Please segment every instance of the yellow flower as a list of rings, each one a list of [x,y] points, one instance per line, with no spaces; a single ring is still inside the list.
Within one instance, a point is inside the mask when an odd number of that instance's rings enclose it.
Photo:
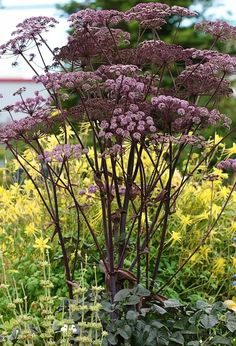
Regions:
[[[227,149],[225,149],[225,151],[227,154],[227,156],[230,156],[236,154],[236,143],[233,143],[232,147]]]
[[[233,268],[236,268],[236,257],[232,257],[232,264]]]
[[[29,193],[34,189],[34,185],[33,185],[32,181],[28,180],[25,180],[24,185],[24,192]]]
[[[173,246],[176,242],[180,242],[182,238],[181,232],[175,231],[173,231],[171,235],[170,240]]]
[[[4,228],[0,227],[0,236],[4,235],[5,233],[6,235],[6,230],[5,232]]]
[[[217,135],[219,134],[215,133],[214,142],[214,144],[218,144],[222,139],[224,137]]]
[[[214,218],[216,218],[220,212],[222,208],[223,207],[216,205],[214,202],[212,206],[212,211],[211,212]]]
[[[209,260],[209,254],[211,251],[212,250],[210,246],[209,245],[205,245],[201,247],[199,251],[201,255],[204,259],[205,260],[208,262]]]
[[[225,272],[225,262],[226,262],[225,258],[221,257],[219,257],[214,260],[213,270],[212,268],[214,274],[224,274]]]
[[[189,262],[193,264],[195,264],[199,261],[199,257],[200,257],[199,253],[195,253],[190,259]]]
[[[7,247],[7,245],[5,243],[1,243],[0,248],[1,255],[2,253],[6,253]]]
[[[230,191],[230,189],[228,187],[224,186],[220,186],[220,189],[217,193],[220,198],[226,198],[228,195]]]
[[[58,109],[56,109],[51,112],[51,117],[59,116],[61,113],[62,112]]]
[[[234,311],[235,313],[236,311],[236,303],[232,300],[228,300],[224,301],[224,303],[227,307],[229,309]]]
[[[25,234],[29,235],[33,235],[36,231],[36,229],[34,223],[29,223],[29,224],[25,226]]]
[[[35,243],[33,246],[34,248],[38,249],[43,252],[45,250],[50,248],[49,244],[48,246],[47,244],[49,240],[49,238],[45,238],[39,237],[41,238],[36,238]]]

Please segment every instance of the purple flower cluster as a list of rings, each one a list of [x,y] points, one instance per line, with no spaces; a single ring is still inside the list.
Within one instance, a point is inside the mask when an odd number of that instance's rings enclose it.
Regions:
[[[187,135],[183,135],[175,142],[182,144],[187,144],[192,146],[196,146],[197,148],[201,148],[205,147],[206,143],[205,138],[203,136]]]
[[[117,24],[121,21],[122,21],[124,17],[124,13],[114,10],[103,10],[85,9],[73,14],[69,17],[69,21],[73,24],[70,25],[76,28],[85,27],[89,26],[93,27],[100,26],[106,26],[112,24]]]
[[[130,34],[120,29],[109,29],[105,27],[100,28],[94,27],[92,28],[81,28],[77,29],[69,39],[67,45],[61,47],[57,55],[57,59],[68,60],[73,62],[80,59],[83,64],[87,64],[93,56],[100,55],[106,59],[108,52],[112,51],[116,51],[118,46],[123,43],[128,44],[130,39]]]
[[[87,154],[88,153],[88,149],[82,149],[80,145],[76,144],[75,145],[71,144],[59,144],[50,151],[49,150],[45,150],[42,155],[38,155],[38,159],[46,162],[50,162],[54,161],[61,162],[70,158],[76,158],[76,159],[80,158],[83,154]]]
[[[12,32],[12,36],[16,36],[5,44],[0,46],[0,54],[11,53],[17,55],[24,51],[32,41],[42,34],[42,32],[48,31],[48,29],[54,27],[57,22],[55,18],[51,17],[41,16],[36,17],[32,17],[25,20],[17,25],[18,30]]]
[[[217,163],[217,168],[220,169],[226,169],[224,170],[230,169],[234,171],[236,171],[236,159],[228,159],[221,161],[218,165]]]
[[[200,127],[204,127],[218,123],[228,126],[229,122],[228,118],[213,108],[216,100],[222,95],[227,95],[231,93],[230,84],[226,75],[234,71],[236,64],[236,58],[215,51],[190,48],[186,49],[179,45],[166,43],[160,40],[156,34],[156,30],[148,30],[150,40],[142,41],[142,35],[136,45],[130,45],[130,33],[111,27],[122,21],[136,21],[142,26],[156,29],[164,23],[168,16],[193,16],[197,13],[178,6],[170,6],[160,3],[152,2],[138,4],[126,12],[87,9],[71,15],[69,20],[72,24],[74,30],[67,45],[55,51],[55,66],[59,63],[65,64],[62,72],[48,72],[41,76],[36,76],[35,81],[44,85],[57,105],[63,100],[70,99],[72,91],[78,95],[78,104],[70,108],[62,109],[59,115],[55,117],[57,122],[64,122],[70,120],[82,121],[87,120],[96,122],[95,127],[100,128],[100,136],[107,139],[113,138],[109,145],[107,153],[118,155],[121,148],[111,148],[115,144],[120,145],[120,139],[125,138],[139,140],[150,134],[158,140],[173,140],[168,137],[182,138],[182,143],[188,143],[192,145],[200,145],[198,139],[188,135],[189,131]],[[57,23],[54,19],[46,17],[33,17],[20,24],[14,33],[18,47],[25,48],[28,43],[40,39],[41,33]],[[46,119],[51,122],[53,117],[49,115],[53,108],[47,100],[37,94],[35,98],[28,98],[6,108],[9,112],[13,111],[31,115],[34,119],[36,114],[46,114]],[[210,22],[195,26],[213,33],[216,38],[233,37],[235,28],[227,24]],[[198,107],[193,103],[201,96],[209,96],[206,101],[210,108]],[[23,89],[17,92],[22,98]],[[29,126],[33,131],[33,124]],[[103,148],[105,154],[107,148]]]
[[[137,73],[141,72],[141,69],[137,67],[139,66],[134,65],[124,64],[119,64],[115,65],[102,65],[96,70],[96,74],[102,78],[105,79],[103,78],[113,79],[118,77],[121,75],[125,76],[134,77],[138,74]]]
[[[173,6],[171,7],[165,4],[159,3],[149,2],[151,3],[140,3],[135,6],[129,10],[125,14],[125,20],[128,21],[134,20],[139,22],[142,27],[156,29],[160,29],[161,26],[167,22],[164,18],[173,15],[181,16],[181,17],[185,16],[189,17],[192,16],[196,16],[196,12],[190,10],[186,8],[179,6]]]
[[[236,65],[236,57],[232,56],[228,54],[220,53],[216,51],[208,50],[206,50],[192,49],[192,54],[191,58],[194,59],[200,59],[204,65],[211,67],[212,71],[217,72],[222,71],[225,73],[231,73],[235,71]]]
[[[45,125],[47,128],[47,122],[48,118],[50,115],[50,113],[44,110],[38,110],[40,111],[35,111],[33,116],[29,116],[16,121],[14,121],[0,128],[0,143],[7,143],[11,141],[12,140],[27,138],[31,138],[35,136],[35,134],[38,138],[40,134],[40,128],[41,126],[41,130]]]
[[[69,39],[68,44],[60,48],[57,54],[57,59],[72,61],[80,60],[83,65],[89,64],[91,58],[98,55],[107,61],[107,56],[112,52],[117,50],[117,47],[121,44],[128,44],[130,39],[130,34],[120,29],[109,29],[105,27],[99,28],[81,28],[77,29]]]
[[[42,110],[47,109],[48,105],[52,102],[51,98],[46,99],[40,95],[38,91],[35,92],[35,97],[33,98],[27,98],[23,100],[19,101],[18,100],[15,104],[8,106],[7,106],[3,109],[10,111],[12,111],[16,113],[20,113],[30,115],[32,116],[36,111],[36,113],[40,110]],[[21,93],[20,89],[13,95]]]
[[[41,83],[48,89],[52,89],[55,91],[62,88],[82,88],[83,90],[87,90],[91,88],[95,83],[101,81],[101,78],[94,73],[92,72],[88,72],[80,71],[78,72],[71,72],[63,73],[65,72],[46,73],[45,75],[39,76],[34,77],[34,79],[37,83]]]
[[[180,46],[173,44],[167,44],[160,40],[148,40],[150,41],[145,41],[141,43],[138,49],[137,55],[140,62],[144,64],[148,64],[152,63],[158,65],[168,65],[178,61],[185,61],[189,56],[189,51],[184,49]]]
[[[229,95],[232,91],[229,86],[230,86],[230,82],[228,80],[217,77],[214,73],[214,68],[211,63],[206,63],[204,64],[198,64],[197,69],[195,65],[189,66],[179,74],[179,75],[176,79],[176,85],[184,88],[187,94],[192,95],[208,95],[215,92],[215,95]],[[220,62],[216,57],[217,63],[217,69],[220,63]]]
[[[55,27],[55,24],[58,24],[58,22],[55,18],[51,17],[41,16],[36,16],[38,17],[33,17],[26,19],[21,23],[20,23],[15,27],[19,28],[16,31],[12,32],[12,36],[20,36],[18,37],[24,36],[26,39],[30,39],[39,35],[43,32],[47,31],[51,28]]]
[[[146,116],[144,112],[140,111],[138,106],[134,104],[131,104],[128,111],[124,112],[121,108],[116,108],[113,113],[113,115],[110,122],[103,120],[100,125],[101,129],[99,133],[99,137],[107,139],[111,139],[113,136],[120,140],[127,139],[132,139],[138,141],[145,137],[147,134],[151,134],[156,132],[156,128],[154,124],[153,118],[150,116]]]
[[[171,15],[170,7],[167,5],[159,3],[140,3],[135,6],[129,10],[125,13],[125,19],[126,21],[130,21],[134,20],[139,22],[142,27],[151,28],[160,28],[163,24],[167,23],[166,22],[164,18],[170,15]]]
[[[160,96],[152,98],[151,102],[157,112],[161,114],[162,120],[164,125],[167,129],[171,127],[172,130],[179,132],[189,129],[195,125],[203,127],[210,125],[214,125],[219,122],[223,122],[224,126],[228,126],[230,121],[226,116],[222,114],[217,110],[209,110],[205,107],[198,107],[195,105],[191,105],[188,101],[173,97],[169,96],[160,95]]]
[[[236,27],[232,26],[227,23],[223,21],[203,21],[205,22],[197,23],[194,28],[198,31],[203,31],[211,35],[216,39],[221,40],[235,39],[236,37]]]
[[[176,15],[182,17],[193,17],[198,15],[198,13],[196,12],[180,6],[172,6],[171,9],[171,13],[172,15]]]
[[[140,3],[136,5],[129,10],[124,13],[114,10],[99,10],[89,9],[81,10],[77,13],[73,14],[68,18],[72,25],[75,29],[83,27],[97,27],[104,26],[115,25],[124,20],[125,21],[129,22],[134,20],[139,22],[142,27],[159,29],[162,25],[166,23],[164,18],[172,15],[185,16],[195,16],[196,12],[187,9],[179,6],[173,6],[171,7],[165,4],[159,3],[149,2],[151,3]]]
[[[127,99],[134,101],[135,100],[142,99],[145,91],[145,85],[143,82],[139,82],[137,78],[129,77],[125,77],[124,75],[120,75],[119,77],[115,79],[116,80],[110,79],[106,80],[104,85],[105,89],[109,94],[110,99],[111,98],[116,98],[118,97],[124,100]]]

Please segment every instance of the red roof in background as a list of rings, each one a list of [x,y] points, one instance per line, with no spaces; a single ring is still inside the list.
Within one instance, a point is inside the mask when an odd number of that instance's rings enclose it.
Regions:
[[[29,79],[17,78],[0,78],[0,83],[25,83],[23,82],[30,83],[35,83],[33,79]]]

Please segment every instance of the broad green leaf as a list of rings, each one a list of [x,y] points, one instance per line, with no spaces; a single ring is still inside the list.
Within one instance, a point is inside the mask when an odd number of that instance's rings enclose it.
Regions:
[[[233,333],[234,332],[236,331],[236,318],[234,317],[228,316],[226,323],[226,326],[229,331]]]
[[[144,296],[148,296],[152,293],[147,289],[142,286],[143,285],[138,284],[133,290],[133,292],[135,295]]]
[[[163,329],[159,329],[157,334],[158,334],[157,338],[156,341],[157,339],[157,344],[158,346],[161,345],[169,345],[169,340],[168,342],[170,334],[170,332],[169,334],[167,327],[166,329],[162,328]]]
[[[130,296],[131,292],[131,290],[129,289],[123,289],[119,291],[118,291],[115,296],[114,298],[114,302],[121,302],[125,300],[126,298]]]
[[[129,310],[126,315],[126,319],[132,321],[133,321],[137,320],[138,314],[136,311],[130,310]]]
[[[221,336],[214,336],[212,340],[211,339],[210,344],[215,345],[217,344],[218,346],[218,344],[223,345],[231,345],[231,343],[229,339]]]
[[[153,345],[155,340],[157,336],[157,330],[155,329],[150,329],[150,331],[146,340],[145,345]]]
[[[181,304],[178,300],[174,299],[167,299],[169,300],[165,300],[164,303],[164,307],[169,308],[174,308],[182,306],[184,304]]]
[[[169,339],[169,340],[174,342],[180,345],[184,345],[185,340],[184,339],[183,335],[178,331],[178,332],[173,333]]]
[[[192,324],[196,325],[199,319],[202,314],[202,311],[198,311],[194,313],[188,320],[190,324]]]
[[[132,329],[131,328],[127,323],[124,327],[124,329],[126,333],[130,338],[132,334]]]
[[[129,336],[125,330],[125,329],[118,328],[117,333],[116,331],[116,335],[119,334],[123,339],[128,340],[129,338]]]
[[[201,324],[205,329],[209,329],[214,327],[218,322],[218,318],[216,316],[212,315],[210,315],[204,314],[201,318],[200,320]]]
[[[123,303],[126,305],[135,305],[140,303],[140,297],[138,296],[133,296],[135,295],[131,296],[130,296],[127,302]]]
[[[117,335],[112,334],[108,334],[106,338],[107,338],[108,342],[112,345],[117,345],[118,341],[118,340],[116,336]]]
[[[160,306],[156,304],[152,304],[154,305],[152,306],[154,311],[159,313],[159,314],[163,315],[168,312],[163,308]]]
[[[210,306],[207,302],[200,300],[199,299],[196,303],[196,308],[199,310],[204,310],[205,308],[209,308]]]
[[[186,324],[187,326],[188,321],[187,317],[184,317],[175,322],[174,327],[176,330],[182,330],[186,329]]]
[[[156,327],[154,328],[160,329],[166,326],[158,321],[153,321],[151,324],[151,326]]]
[[[101,302],[102,308],[103,310],[107,312],[111,312],[115,310],[114,309],[111,303],[107,301],[103,301]]]

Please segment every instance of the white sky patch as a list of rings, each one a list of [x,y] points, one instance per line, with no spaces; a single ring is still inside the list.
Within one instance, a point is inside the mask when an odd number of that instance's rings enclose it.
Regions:
[[[228,21],[235,25],[236,23],[236,1],[234,0],[214,0],[213,4],[215,4],[207,11],[206,15],[214,20],[219,19]]]
[[[41,5],[45,5],[51,4],[53,5],[57,3],[58,4],[63,4],[67,2],[66,0],[58,0],[54,1],[50,0],[33,0],[35,1],[29,0],[4,0],[0,1],[0,2],[4,8],[4,6],[6,7],[22,5],[31,5],[33,4],[34,6]]]
[[[15,0],[5,0],[0,3],[4,8],[0,10],[0,21],[1,25],[0,38],[0,44],[7,42],[11,38],[11,34],[15,29],[17,24],[21,22],[25,19],[34,16],[45,16],[54,17],[60,22],[48,32],[44,34],[44,38],[46,38],[49,46],[53,48],[64,45],[67,40],[67,35],[66,31],[69,27],[69,24],[66,19],[60,17],[60,12],[54,7],[55,1],[45,0],[36,1],[24,0],[17,1]],[[15,58],[3,57],[0,60],[0,78],[12,78],[16,77],[25,78],[31,78],[34,74],[27,65],[23,61],[19,60],[19,66],[13,68],[11,64],[15,61]],[[45,60],[50,64],[51,60],[51,54],[45,50],[44,53]],[[65,3],[65,1],[56,0],[56,3]],[[35,8],[27,8],[27,5],[35,6]],[[46,5],[53,5],[50,7],[43,7],[44,3]],[[23,6],[22,10],[17,8]],[[16,11],[13,6],[17,6]],[[36,6],[40,4],[40,8]]]

